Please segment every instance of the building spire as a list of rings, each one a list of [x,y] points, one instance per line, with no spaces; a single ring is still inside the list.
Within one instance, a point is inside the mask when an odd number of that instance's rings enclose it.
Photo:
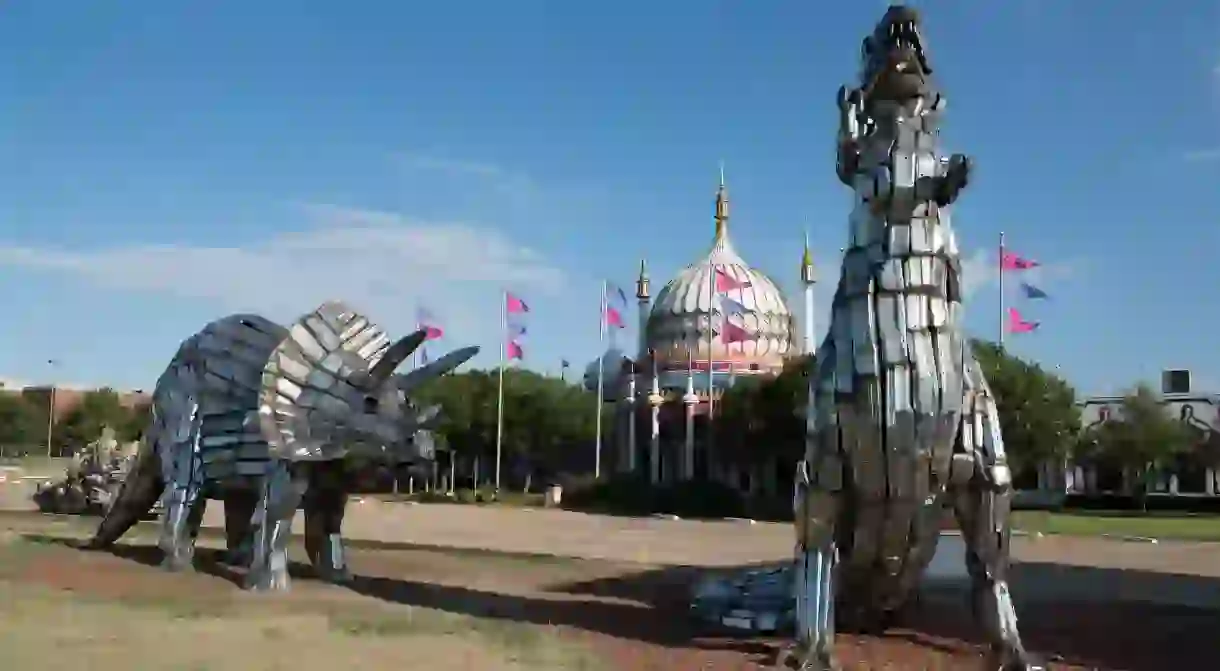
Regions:
[[[638,300],[644,301],[648,300],[650,296],[649,277],[646,266],[646,260],[641,258],[639,273],[636,284],[637,292],[636,296]]]
[[[816,282],[816,272],[810,247],[808,230],[806,228],[804,240],[804,246],[801,264],[801,279],[806,284],[811,284]]]
[[[716,197],[715,218],[716,225],[715,232],[715,238],[718,243],[727,237],[727,228],[729,216],[729,200],[724,173],[724,162],[720,161],[720,179]]]

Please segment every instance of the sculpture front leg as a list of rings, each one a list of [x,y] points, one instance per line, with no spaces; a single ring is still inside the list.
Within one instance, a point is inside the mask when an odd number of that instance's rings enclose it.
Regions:
[[[276,462],[264,478],[258,503],[252,520],[253,536],[253,551],[250,568],[244,587],[256,591],[287,591],[290,583],[288,571],[288,545],[290,541],[292,520],[308,483],[300,465]]]
[[[224,493],[223,503],[224,507],[226,544],[225,562],[233,566],[249,567],[253,552],[253,533],[251,524],[258,502],[258,489],[252,486],[248,488],[235,486]]]
[[[791,654],[793,666],[801,671],[830,671],[837,668],[833,655],[834,631],[834,605],[836,597],[834,574],[838,559],[835,534],[841,502],[839,492],[826,487],[826,483],[811,482],[807,462],[802,461],[798,469],[798,480],[796,490],[797,552],[794,569],[795,581],[796,646]],[[788,660],[781,659],[781,663],[788,665]]]
[[[312,470],[309,489],[304,498],[305,532],[305,544],[307,553],[319,579],[335,583],[347,583],[351,578],[346,561],[346,554],[341,534],[341,527],[348,499],[346,475],[342,461],[316,465]]]
[[[204,510],[205,500],[200,497],[202,486],[202,469],[197,453],[192,447],[198,431],[198,421],[191,419],[186,440],[175,444],[162,453],[162,474],[166,486],[164,494],[164,509],[161,532],[158,544],[163,553],[162,567],[171,571],[179,571],[192,567],[197,534]]]

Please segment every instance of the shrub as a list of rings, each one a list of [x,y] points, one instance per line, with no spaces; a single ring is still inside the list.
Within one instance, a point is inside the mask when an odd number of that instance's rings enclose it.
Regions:
[[[688,481],[671,485],[653,486],[647,479],[636,476],[620,476],[602,480],[572,479],[565,487],[563,503],[565,508],[608,514],[641,516],[659,513],[673,514],[682,517],[730,517],[743,515],[744,503],[738,491],[720,483],[709,481]]]

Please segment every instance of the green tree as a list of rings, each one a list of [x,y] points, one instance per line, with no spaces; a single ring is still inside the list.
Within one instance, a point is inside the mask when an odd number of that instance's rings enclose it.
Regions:
[[[1076,443],[1080,430],[1080,415],[1076,402],[1076,391],[1066,380],[1034,363],[1015,357],[993,342],[972,340],[972,349],[994,395],[1006,450],[1014,471],[1026,470],[1048,461],[1058,462],[1068,457]]]
[[[788,361],[779,375],[773,378],[758,380],[743,380],[725,392],[717,409],[716,426],[718,446],[722,446],[721,455],[742,464],[759,463],[773,457],[785,464],[795,464],[804,452],[806,419],[804,412],[808,396],[808,368],[812,362],[812,357],[799,357]]]
[[[585,447],[591,464],[595,416],[595,397],[584,389],[555,378],[524,370],[510,369],[504,372],[503,416],[502,478],[512,478],[512,471],[525,470],[525,475],[538,468],[557,469],[570,466],[569,458]],[[442,420],[437,430],[438,438],[464,462],[471,465],[476,458],[481,460],[484,477],[491,477],[494,471],[499,375],[497,370],[474,370],[445,376],[422,390],[415,400],[422,404],[439,404],[442,409]]]
[[[56,426],[57,444],[70,449],[77,449],[97,439],[100,435],[103,427],[109,426],[117,432],[131,425],[131,411],[122,404],[119,395],[112,389],[105,388],[86,392],[79,403]]]
[[[1190,428],[1168,413],[1161,397],[1146,384],[1139,384],[1123,398],[1118,415],[1098,425],[1085,440],[1085,445],[1091,445],[1096,455],[1109,458],[1136,474],[1135,492],[1143,504],[1150,488],[1152,479],[1158,471],[1170,465],[1176,456],[1192,449],[1198,440]]]
[[[152,417],[152,406],[151,402],[139,404],[127,410],[127,417],[123,425],[115,427],[120,441],[134,441],[140,439],[147,429]]]
[[[16,393],[0,393],[0,447],[14,447],[27,448],[45,441],[46,417],[38,412],[38,408],[21,395]]]

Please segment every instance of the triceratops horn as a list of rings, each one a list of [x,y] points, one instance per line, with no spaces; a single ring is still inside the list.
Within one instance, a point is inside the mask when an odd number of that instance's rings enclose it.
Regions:
[[[450,372],[476,355],[481,349],[477,346],[472,346],[450,352],[427,364],[398,377],[397,383],[399,390],[408,395],[414,390],[434,379]]]
[[[369,377],[374,387],[385,382],[389,377],[427,338],[427,330],[419,330],[402,338],[389,347],[382,357],[372,368],[369,372]]]

